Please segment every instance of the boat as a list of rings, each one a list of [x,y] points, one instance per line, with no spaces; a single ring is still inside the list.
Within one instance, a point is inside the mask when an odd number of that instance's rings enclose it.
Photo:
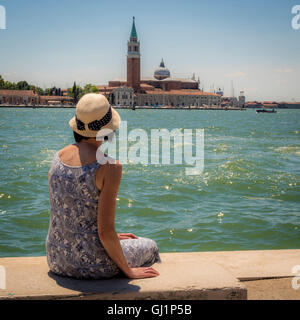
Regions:
[[[265,108],[261,109],[257,109],[256,112],[259,113],[277,113],[277,109],[276,111],[274,108],[270,110],[264,109]]]

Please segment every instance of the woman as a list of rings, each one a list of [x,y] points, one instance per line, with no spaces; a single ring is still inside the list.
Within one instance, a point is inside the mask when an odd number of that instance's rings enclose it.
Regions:
[[[56,153],[52,162],[49,174],[50,224],[46,243],[47,259],[51,271],[59,275],[80,278],[91,278],[96,279],[113,277],[122,272],[129,278],[133,279],[155,277],[160,274],[149,265],[160,261],[157,245],[153,240],[136,236],[132,234],[117,234],[114,227],[116,200],[122,173],[122,167],[120,163],[100,165],[96,158],[97,149],[101,146],[102,141],[97,141],[96,136],[100,129],[108,129],[113,131],[119,127],[121,120],[119,115],[109,104],[106,98],[99,94],[87,94],[81,98],[76,107],[76,116],[70,120],[69,125],[73,130],[76,143],[68,146]]]

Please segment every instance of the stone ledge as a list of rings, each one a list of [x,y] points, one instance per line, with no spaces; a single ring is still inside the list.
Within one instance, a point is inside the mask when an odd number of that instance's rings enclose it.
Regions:
[[[247,299],[247,288],[240,280],[253,280],[267,278],[296,276],[291,273],[292,266],[300,264],[300,250],[266,250],[261,251],[239,251],[217,252],[175,253],[161,253],[162,263],[153,265],[161,274],[156,278],[133,280],[122,278],[103,280],[77,280],[69,278],[60,277],[50,272],[45,257],[5,258],[0,258],[0,265],[6,268],[6,290],[0,290],[0,300],[7,299],[91,299],[111,300],[154,299],[186,300],[190,299],[209,300],[217,299],[228,300]]]
[[[300,300],[300,289],[293,289],[292,282],[293,278],[290,277],[288,278],[266,279],[262,280],[247,281],[243,282],[247,289],[248,300]],[[300,284],[299,280],[298,283]]]
[[[168,254],[164,257],[166,261],[181,259],[185,259],[189,256],[193,257],[196,256],[203,261],[215,263],[223,267],[231,273],[237,278],[242,281],[249,280],[255,280],[273,278],[293,277],[296,275],[292,273],[293,266],[300,265],[300,249],[285,249],[281,250],[257,250],[235,251],[198,252],[192,253],[187,252],[181,253],[172,253],[172,256]]]
[[[147,279],[131,280],[125,278],[121,278],[105,280],[78,280],[62,277],[52,274],[49,270],[45,257],[21,258],[4,258],[0,259],[0,265],[4,266],[6,270],[6,290],[0,290],[0,299],[86,299],[117,300],[122,299],[126,300],[137,299],[168,299],[172,300],[183,299],[246,299],[246,289],[234,276],[221,266],[210,262],[200,261],[197,256],[187,258],[183,260],[177,259],[172,259],[173,254],[164,254],[162,257],[162,263],[153,265],[160,273],[159,277]]]

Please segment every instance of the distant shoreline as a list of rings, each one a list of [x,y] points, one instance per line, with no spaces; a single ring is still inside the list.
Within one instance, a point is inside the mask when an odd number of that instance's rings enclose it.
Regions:
[[[243,111],[250,110],[262,109],[265,107],[246,107],[244,108],[234,107],[184,107],[164,106],[162,107],[146,106],[136,106],[134,110],[209,110],[232,111]],[[0,108],[5,108],[28,109],[74,109],[77,107],[74,105],[39,105],[33,106],[17,105],[19,106],[13,105],[0,105]],[[279,107],[273,109],[288,110],[299,110],[300,108],[294,107],[295,108],[289,107]],[[114,106],[112,107],[116,109],[133,110],[132,107],[122,106]]]
[[[238,111],[243,111],[247,110],[247,108],[227,107],[228,108],[218,107],[204,107],[206,108],[200,107],[175,107],[169,106],[159,107],[155,107],[151,106],[143,107],[136,106],[134,110],[216,110],[227,111],[231,110]],[[6,105],[0,105],[0,108],[4,108],[33,109],[75,109],[75,106],[69,106],[71,105],[66,106],[62,105],[52,106],[46,105],[28,106],[20,105],[22,106]],[[113,108],[118,109],[133,110],[131,107],[113,106]]]

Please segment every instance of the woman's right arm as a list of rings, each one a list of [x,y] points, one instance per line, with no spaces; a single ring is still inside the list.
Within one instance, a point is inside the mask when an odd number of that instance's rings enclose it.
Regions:
[[[96,176],[96,182],[97,186],[101,186],[101,191],[98,202],[98,217],[97,221],[98,227],[98,235],[107,253],[116,264],[124,273],[128,278],[145,278],[159,276],[158,272],[152,268],[130,268],[123,253],[119,238],[115,230],[115,216],[116,200],[122,174],[122,168],[121,164],[106,164],[101,166]]]

